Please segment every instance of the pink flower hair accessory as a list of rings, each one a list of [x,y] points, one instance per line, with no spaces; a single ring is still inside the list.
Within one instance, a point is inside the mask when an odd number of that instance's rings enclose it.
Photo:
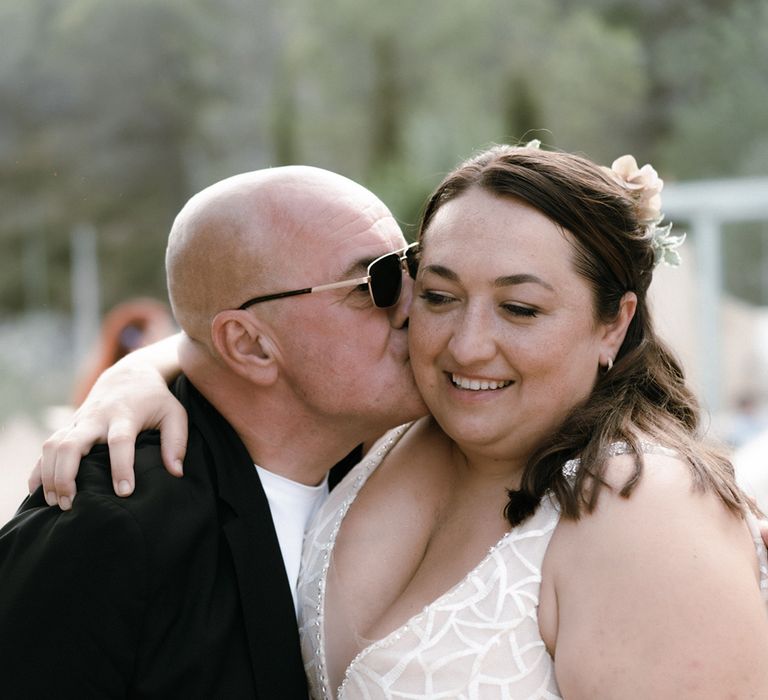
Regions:
[[[646,236],[650,241],[654,254],[654,266],[661,263],[674,267],[681,265],[681,258],[678,250],[686,238],[686,234],[671,235],[672,223],[661,225],[664,216],[661,210],[661,193],[664,183],[650,163],[639,168],[634,156],[624,155],[614,161],[610,168],[603,167],[604,171],[615,179],[624,188],[630,192],[636,203],[638,220],[646,228]]]

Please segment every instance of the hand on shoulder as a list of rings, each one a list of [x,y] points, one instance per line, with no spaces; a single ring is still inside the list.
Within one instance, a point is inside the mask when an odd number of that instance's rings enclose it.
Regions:
[[[70,509],[76,494],[75,480],[81,459],[95,444],[104,443],[109,445],[113,487],[116,495],[127,496],[133,493],[135,482],[133,464],[136,436],[144,429],[157,428],[161,430],[163,461],[170,473],[181,477],[187,438],[187,419],[185,411],[168,389],[167,381],[178,372],[177,348],[182,341],[180,336],[174,336],[129,354],[102,374],[69,424],[60,429],[45,441],[40,458],[29,478],[30,493],[42,484],[46,501],[50,506],[58,505],[64,510]]]

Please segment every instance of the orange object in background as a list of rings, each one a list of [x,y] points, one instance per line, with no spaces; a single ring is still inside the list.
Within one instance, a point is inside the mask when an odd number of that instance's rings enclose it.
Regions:
[[[99,341],[80,371],[74,388],[72,401],[75,408],[81,404],[101,372],[132,351],[168,336],[177,331],[169,306],[153,298],[136,298],[121,303],[115,306],[103,317]]]

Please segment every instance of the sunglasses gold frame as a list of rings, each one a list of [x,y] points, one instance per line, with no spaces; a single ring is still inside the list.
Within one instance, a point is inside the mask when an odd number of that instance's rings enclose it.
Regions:
[[[400,264],[400,275],[404,271],[414,278],[416,266],[415,258],[418,248],[418,241],[399,250],[388,253],[378,257],[367,266],[367,275],[359,278],[276,293],[258,296],[248,300],[239,306],[237,310],[244,310],[256,304],[281,298],[308,294],[335,289],[357,286],[366,284],[373,303],[379,308],[388,308],[395,305],[399,300],[402,284],[398,290],[397,295],[393,302],[385,306],[377,304],[372,286],[372,279],[375,274],[375,266],[383,260],[392,256],[397,256]]]

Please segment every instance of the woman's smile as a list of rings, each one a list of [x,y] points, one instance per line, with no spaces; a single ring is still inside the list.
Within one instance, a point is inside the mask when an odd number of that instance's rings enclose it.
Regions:
[[[451,382],[455,388],[472,391],[494,391],[505,388],[513,383],[512,380],[466,377],[455,373],[451,373]]]

